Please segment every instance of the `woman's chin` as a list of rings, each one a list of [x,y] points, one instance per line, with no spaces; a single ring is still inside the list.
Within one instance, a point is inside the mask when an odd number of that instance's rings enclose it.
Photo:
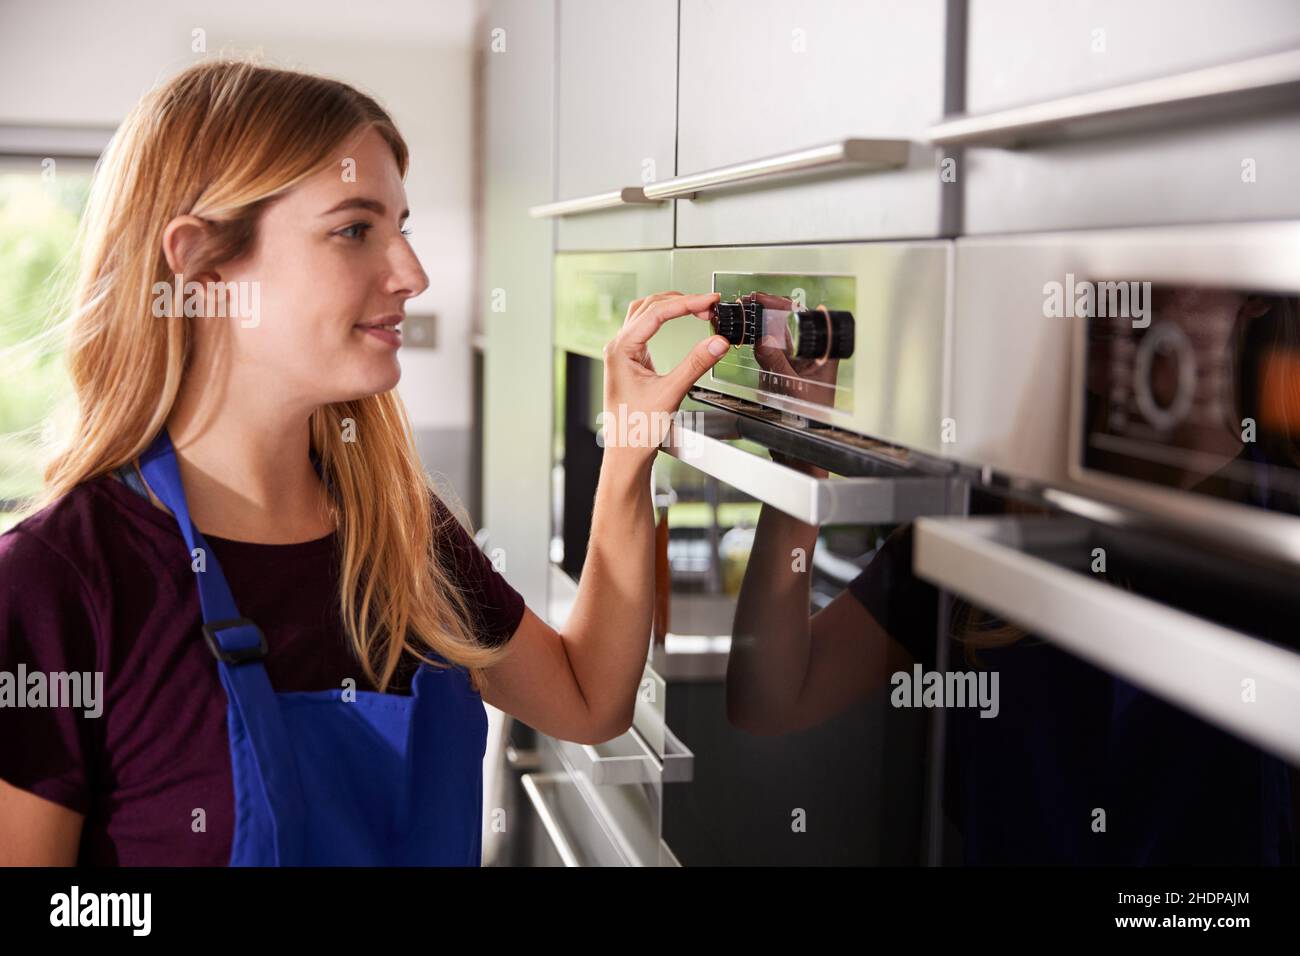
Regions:
[[[348,384],[340,396],[332,400],[336,402],[361,399],[388,392],[397,387],[401,377],[401,367],[394,355],[379,367],[380,363],[366,363],[369,367],[345,378]]]

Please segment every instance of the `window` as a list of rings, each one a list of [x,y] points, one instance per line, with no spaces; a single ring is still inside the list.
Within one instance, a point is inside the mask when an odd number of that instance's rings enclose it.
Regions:
[[[89,194],[91,164],[83,159],[9,158],[0,165],[0,533],[12,525],[24,500],[41,489],[46,454],[42,439],[55,408],[70,394],[61,340],[52,330],[66,313],[70,300],[70,281],[77,258],[76,231]]]

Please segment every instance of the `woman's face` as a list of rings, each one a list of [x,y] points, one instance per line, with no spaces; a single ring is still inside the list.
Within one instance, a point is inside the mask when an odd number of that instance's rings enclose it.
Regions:
[[[309,407],[385,392],[395,387],[400,377],[396,341],[401,331],[375,334],[362,326],[402,320],[407,300],[425,290],[429,282],[403,232],[407,212],[405,191],[391,147],[371,128],[337,151],[332,163],[272,203],[259,220],[257,238],[250,255],[219,268],[221,281],[258,284],[243,300],[257,303],[257,312],[226,324],[233,332],[234,387],[264,389],[264,397]]]

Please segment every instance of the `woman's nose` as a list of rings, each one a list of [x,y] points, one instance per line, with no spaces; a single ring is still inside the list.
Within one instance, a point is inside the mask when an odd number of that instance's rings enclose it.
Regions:
[[[392,268],[389,291],[403,294],[408,297],[413,297],[423,292],[429,286],[429,280],[414,252],[404,239],[395,243],[392,255]]]

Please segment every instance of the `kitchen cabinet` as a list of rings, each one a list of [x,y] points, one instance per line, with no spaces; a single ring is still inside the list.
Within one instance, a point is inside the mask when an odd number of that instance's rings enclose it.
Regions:
[[[1133,225],[1275,219],[1300,214],[1300,194],[1292,180],[1293,158],[1300,147],[1300,52],[1300,6],[1289,0],[1251,0],[1231,4],[1202,0],[1178,3],[1098,1],[1050,5],[1032,0],[972,0],[968,16],[966,112],[988,123],[1016,119],[1015,108],[1039,103],[1039,113],[1075,114],[1077,120],[1066,128],[1029,130],[1018,142],[988,142],[989,132],[968,139],[960,168],[964,184],[964,231],[973,234]],[[1083,116],[1127,103],[1145,103],[1128,124],[1115,122],[1116,116]],[[1091,91],[1110,91],[1106,98],[1087,97]]]
[[[485,333],[483,526],[489,534],[490,549],[504,556],[509,580],[531,607],[545,606],[548,590],[546,550],[550,532],[548,482],[550,407],[544,402],[519,400],[519,396],[549,395],[552,389],[551,366],[535,357],[550,354],[553,331],[551,320],[553,231],[549,224],[527,216],[528,205],[549,199],[553,182],[553,98],[551,84],[555,48],[554,3],[549,0],[493,0],[486,12],[480,35],[486,118],[483,141],[485,170],[483,276],[479,292]]]
[[[677,0],[563,0],[559,3],[556,200],[572,199],[645,184],[675,174],[677,17]],[[558,218],[557,249],[569,251],[667,248],[672,245],[673,211],[669,202],[620,207]]]
[[[938,236],[953,231],[957,184],[944,182],[938,152],[918,142],[928,126],[957,105],[956,89],[947,70],[950,51],[959,46],[961,5],[937,0],[799,3],[788,0],[686,0],[681,4],[677,169],[682,176],[852,138],[898,144],[899,155],[877,172],[832,171],[828,174],[771,188],[760,178],[733,189],[701,192],[693,199],[677,199],[677,246],[694,246]]]

